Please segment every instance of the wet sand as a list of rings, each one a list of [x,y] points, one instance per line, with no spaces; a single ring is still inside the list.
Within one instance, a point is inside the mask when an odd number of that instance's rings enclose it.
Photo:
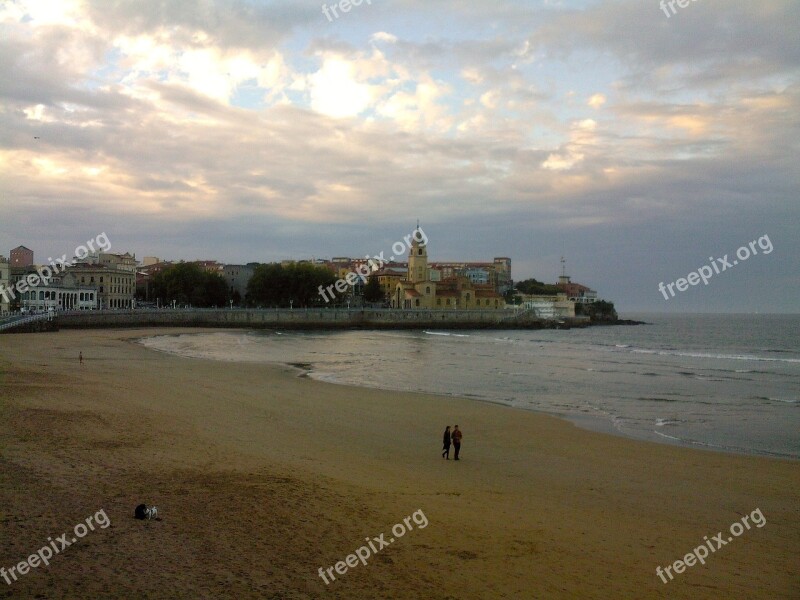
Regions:
[[[741,456],[641,442],[588,431],[553,417],[462,399],[340,386],[301,377],[293,367],[216,362],[165,355],[133,343],[139,336],[187,331],[163,329],[0,335],[0,567],[10,568],[102,508],[112,525],[97,529],[9,585],[0,578],[0,597],[87,598],[789,598],[800,598],[800,467],[797,461]],[[760,508],[767,525],[750,528],[666,584],[655,574],[716,534]],[[392,527],[419,510],[428,526],[416,524],[389,545],[326,585],[318,574],[366,544],[365,538],[392,537]],[[445,461],[440,455],[442,429],[456,422],[464,432],[461,462]],[[162,521],[134,521],[133,508],[142,502],[158,506]]]

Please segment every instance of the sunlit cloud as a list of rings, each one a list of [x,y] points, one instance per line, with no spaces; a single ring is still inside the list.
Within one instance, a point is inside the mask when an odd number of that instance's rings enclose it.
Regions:
[[[77,219],[127,223],[135,213],[139,231],[182,223],[193,234],[244,225],[261,233],[291,226],[306,249],[318,243],[321,224],[386,226],[420,216],[449,229],[450,255],[472,250],[456,229],[495,227],[481,233],[487,252],[541,254],[542,248],[501,232],[538,230],[544,237],[578,227],[600,238],[605,223],[629,223],[631,236],[672,218],[677,232],[681,215],[703,215],[697,207],[714,206],[715,221],[705,224],[711,235],[727,236],[748,207],[779,231],[796,202],[799,176],[791,163],[800,129],[800,55],[792,27],[800,5],[782,0],[703,0],[680,20],[668,20],[641,1],[460,3],[409,5],[389,0],[328,24],[317,7],[298,2],[255,3],[142,0],[136,3],[93,0],[9,0],[0,4],[0,118],[4,134],[0,149],[0,194],[15,206],[0,223],[0,234],[13,239],[58,206],[69,207],[63,227]],[[235,241],[236,259],[248,259],[245,242]]]

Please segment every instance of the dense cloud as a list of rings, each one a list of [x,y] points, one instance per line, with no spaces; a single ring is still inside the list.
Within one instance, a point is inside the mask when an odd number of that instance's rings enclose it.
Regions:
[[[422,219],[434,258],[479,260],[509,254],[514,260],[514,277],[554,280],[564,254],[574,278],[590,285],[624,309],[685,310],[797,310],[798,140],[800,136],[800,45],[794,23],[800,22],[800,7],[793,1],[696,0],[667,19],[655,1],[505,3],[383,1],[357,6],[331,23],[309,2],[173,1],[100,2],[21,0],[0,5],[0,189],[4,217],[0,222],[0,253],[22,243],[35,249],[39,260],[63,252],[105,230],[118,250],[171,258],[212,258],[233,262],[378,253]],[[775,252],[666,304],[655,288],[659,281],[674,281],[713,255],[729,253],[766,232],[775,244]]]

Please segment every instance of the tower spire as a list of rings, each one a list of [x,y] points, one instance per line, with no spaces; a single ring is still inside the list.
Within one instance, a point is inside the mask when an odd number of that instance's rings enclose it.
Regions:
[[[560,261],[562,265],[561,274],[559,278],[559,284],[570,284],[570,277],[566,273],[566,262],[564,256],[562,256]]]

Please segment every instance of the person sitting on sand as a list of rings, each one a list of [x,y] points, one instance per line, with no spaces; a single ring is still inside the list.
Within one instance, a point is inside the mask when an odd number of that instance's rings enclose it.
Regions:
[[[459,429],[459,425],[455,425],[451,436],[454,447],[455,455],[453,460],[459,460],[459,455],[462,437],[462,433]]]
[[[448,425],[445,430],[443,436],[443,448],[442,457],[449,460],[449,454],[451,443],[451,439],[450,426]]]

